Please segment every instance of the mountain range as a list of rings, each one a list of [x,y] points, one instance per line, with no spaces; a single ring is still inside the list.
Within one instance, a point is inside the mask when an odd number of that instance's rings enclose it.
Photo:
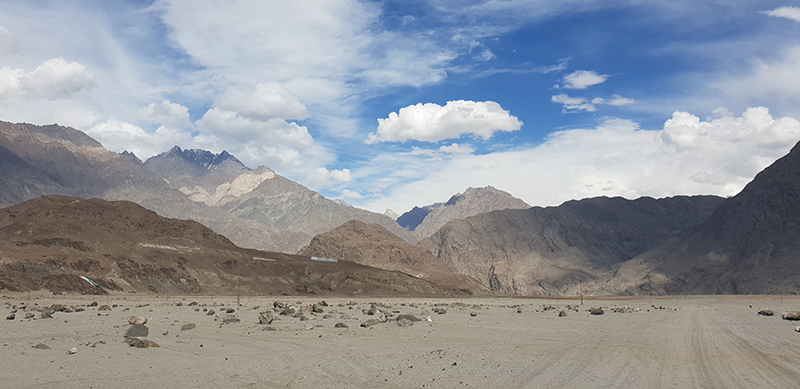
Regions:
[[[490,291],[511,295],[575,295],[581,290],[589,294],[796,293],[800,289],[798,227],[800,223],[800,146],[761,172],[739,194],[728,199],[715,196],[680,196],[658,199],[643,197],[635,200],[601,197],[570,201],[556,207],[532,207],[508,193],[491,187],[470,188],[443,202],[415,208],[400,216],[388,211],[383,215],[362,210],[327,198],[262,166],[251,170],[229,153],[175,148],[143,161],[131,153],[114,154],[81,131],[55,125],[41,126],[0,122],[0,206],[9,210],[26,201],[54,194],[86,199],[129,200],[157,213],[160,217],[193,220],[230,239],[229,244],[259,250],[325,257],[401,272],[444,293],[459,293],[459,284],[474,292]],[[8,254],[41,248],[35,239],[0,250],[3,263],[10,263]],[[54,236],[38,238],[57,246],[66,239],[89,246],[86,240]],[[109,226],[112,222],[97,217],[95,222]],[[7,276],[2,285],[11,285]]]

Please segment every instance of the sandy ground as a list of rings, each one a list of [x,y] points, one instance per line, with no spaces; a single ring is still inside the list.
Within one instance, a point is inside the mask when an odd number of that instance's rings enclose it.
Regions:
[[[579,301],[510,298],[472,299],[325,299],[329,305],[316,320],[304,321],[282,315],[270,325],[276,331],[263,331],[266,326],[257,324],[259,311],[271,310],[273,301],[310,304],[321,300],[295,297],[243,298],[241,307],[236,307],[236,297],[213,297],[42,296],[8,294],[0,299],[3,316],[0,320],[0,386],[19,388],[145,388],[243,387],[292,388],[320,387],[343,388],[425,387],[430,388],[588,388],[611,387],[650,388],[794,388],[800,386],[800,334],[794,331],[797,324],[779,318],[784,310],[800,310],[800,297],[722,296],[587,300],[578,312],[566,309],[566,305],[579,305]],[[376,301],[392,306],[387,310],[432,318],[404,328],[391,321],[368,328],[358,326],[371,317],[361,312]],[[148,317],[149,336],[160,348],[133,348],[122,341],[130,316]],[[86,307],[84,312],[55,313],[52,319],[40,319],[34,308],[55,304],[84,306],[93,301],[116,306],[107,317],[98,316],[97,307]],[[234,307],[242,323],[222,324],[201,310]],[[25,311],[17,311],[15,320],[4,320],[14,306],[26,305],[37,319],[24,319]],[[588,315],[588,307],[606,306],[605,315]],[[611,313],[611,307],[639,308],[639,312]],[[771,308],[777,315],[768,318],[756,314],[760,308]],[[434,303],[447,310],[446,314],[435,314]],[[195,323],[195,329],[181,331],[182,324]],[[350,328],[333,328],[337,322],[345,322]],[[45,343],[50,349],[31,348],[38,343]],[[566,310],[568,317],[557,317],[559,310]],[[71,347],[78,348],[77,354],[67,354]],[[543,310],[547,306],[558,306],[556,310]],[[199,306],[186,306],[196,300]]]

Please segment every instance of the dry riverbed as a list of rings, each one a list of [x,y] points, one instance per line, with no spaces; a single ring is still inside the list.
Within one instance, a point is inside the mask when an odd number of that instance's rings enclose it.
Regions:
[[[798,296],[709,296],[588,300],[581,306],[579,300],[500,298],[449,299],[396,298],[380,299],[286,297],[247,297],[237,306],[235,297],[62,296],[7,294],[0,299],[0,334],[0,366],[3,387],[60,388],[159,387],[182,388],[207,387],[299,388],[314,387],[349,388],[502,388],[587,388],[610,387],[651,388],[794,388],[800,383],[800,333],[794,331],[799,323],[781,320],[781,312],[800,310]],[[123,341],[132,316],[147,319],[148,339],[160,347],[136,348]],[[52,318],[40,318],[54,304],[62,304],[66,311],[52,312]],[[756,313],[767,307],[776,313],[769,318]],[[603,315],[591,315],[589,308],[603,307]],[[99,310],[105,304],[112,310]]]

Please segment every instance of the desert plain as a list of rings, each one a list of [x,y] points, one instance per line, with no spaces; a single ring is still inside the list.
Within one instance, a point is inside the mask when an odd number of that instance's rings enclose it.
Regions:
[[[579,299],[505,298],[397,298],[242,296],[237,307],[237,296],[152,296],[120,295],[95,296],[7,293],[0,300],[4,320],[0,321],[0,365],[2,388],[174,388],[219,387],[244,388],[589,388],[612,387],[645,388],[792,388],[800,386],[800,333],[796,332],[797,323],[780,319],[782,311],[800,310],[800,296],[686,296],[586,299],[582,306]],[[123,341],[131,316],[147,318],[148,336],[144,337],[160,347],[136,348]],[[277,305],[309,309],[315,303],[320,313],[307,312],[305,320],[281,313]],[[55,304],[84,309],[76,312],[56,312],[43,320],[40,310]],[[364,328],[361,324],[377,316],[366,314],[373,307],[388,314],[388,321]],[[402,314],[423,319],[414,323],[392,320]],[[259,324],[260,313],[272,313],[272,324]],[[593,315],[587,310],[602,306],[605,314]],[[237,317],[239,322],[222,324],[223,317]],[[776,313],[769,317],[756,314],[763,308]],[[112,307],[110,311],[97,311],[102,304]],[[14,320],[5,318],[16,309]]]

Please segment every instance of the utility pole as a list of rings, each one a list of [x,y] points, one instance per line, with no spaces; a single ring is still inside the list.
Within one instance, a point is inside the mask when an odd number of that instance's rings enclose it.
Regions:
[[[585,304],[584,303],[583,300],[582,283],[583,282],[579,282],[580,289],[580,293],[581,305]]]
[[[237,279],[237,307],[241,306],[240,301],[240,286],[241,276],[238,276]]]

